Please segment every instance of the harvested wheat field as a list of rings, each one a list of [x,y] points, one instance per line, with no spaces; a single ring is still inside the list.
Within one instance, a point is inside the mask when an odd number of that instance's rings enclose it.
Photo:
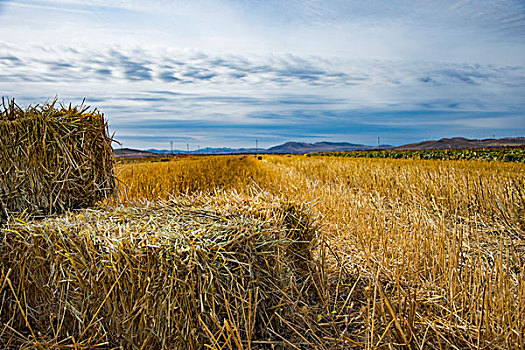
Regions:
[[[264,155],[261,160],[253,156],[178,157],[166,162],[127,162],[116,166],[122,196],[115,202],[100,202],[97,207],[41,220],[10,219],[1,232],[0,296],[2,300],[0,338],[4,348],[242,349],[525,349],[525,164],[496,162],[371,159]]]

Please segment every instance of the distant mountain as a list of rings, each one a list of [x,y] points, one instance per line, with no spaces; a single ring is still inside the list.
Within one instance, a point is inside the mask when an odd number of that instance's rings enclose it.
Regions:
[[[118,148],[113,151],[113,154],[117,157],[153,157],[160,156],[160,154],[155,153],[147,151],[140,150],[127,148]]]
[[[392,148],[395,150],[416,150],[439,149],[461,149],[484,148],[520,147],[525,147],[525,137],[491,139],[484,139],[480,140],[476,139],[469,139],[461,137],[456,137],[452,138],[445,138],[438,140],[434,140],[408,144]]]
[[[309,153],[332,152],[340,152],[362,150],[370,150],[377,149],[377,146],[373,146],[361,144],[356,144],[344,142],[318,142],[314,143],[296,142],[289,142],[266,149],[261,148],[257,149],[253,148],[207,148],[190,151],[189,154],[244,154],[265,153]],[[381,145],[380,149],[407,150],[444,149],[491,148],[512,147],[525,147],[525,137],[490,139],[477,140],[460,137],[446,138],[438,140],[426,141],[418,143],[413,143],[395,147],[388,145]],[[149,149],[145,151],[126,148],[113,150],[116,157],[151,157],[171,154],[172,150],[165,150]],[[187,154],[187,151],[177,150],[173,150],[173,154]]]
[[[287,143],[280,145],[272,147],[266,150],[267,153],[307,153],[330,152],[336,152],[351,151],[360,150],[377,149],[377,147],[367,145],[359,144],[355,144],[344,142],[318,142],[314,143],[294,142],[287,142]],[[382,145],[381,148],[390,148],[390,145]]]
[[[246,148],[240,148],[236,149],[228,148],[206,148],[200,151],[200,153],[209,154],[228,154],[253,153],[265,151],[264,149]]]
[[[172,152],[171,150],[163,150],[151,149],[147,149],[146,152],[148,152],[160,155],[169,154],[171,154]],[[174,150],[173,149],[173,154],[184,154],[188,152],[184,151],[178,150]]]
[[[267,153],[308,153],[331,152],[337,152],[361,150],[377,149],[377,147],[367,145],[342,142],[318,142],[314,143],[294,142],[287,142],[287,143],[266,149],[262,148],[207,148],[189,151],[189,154],[244,154]],[[144,151],[140,150],[135,150],[127,148],[123,148],[122,150],[118,149],[113,152],[118,157],[135,157],[158,156],[173,154],[188,154],[188,151],[176,150],[167,150],[149,149]],[[387,145],[382,145],[381,149],[389,149],[393,146]]]
[[[223,147],[224,148],[204,148],[196,150],[190,150],[189,154],[230,154],[251,153],[256,153],[257,150],[254,148],[240,148],[236,149]],[[155,153],[160,154],[171,154],[172,152],[171,150],[166,150],[148,149],[147,152]],[[173,149],[173,154],[188,154],[187,151],[178,150],[174,150]],[[259,151],[265,151],[265,149],[259,149]]]

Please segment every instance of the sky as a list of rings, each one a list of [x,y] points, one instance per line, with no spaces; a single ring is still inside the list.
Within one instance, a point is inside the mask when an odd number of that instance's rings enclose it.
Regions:
[[[84,98],[87,104],[101,109],[122,147],[169,149],[172,141],[175,149],[206,147],[256,147],[269,147],[288,141],[342,141],[375,145],[379,136],[382,144],[399,144],[457,136],[476,138],[525,136],[525,0],[402,0],[396,1],[374,0],[149,0],[0,0],[0,95],[14,98],[21,107],[57,98],[64,103],[80,104]]]

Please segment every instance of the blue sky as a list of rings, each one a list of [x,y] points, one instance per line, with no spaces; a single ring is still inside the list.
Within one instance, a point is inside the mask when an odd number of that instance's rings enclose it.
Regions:
[[[197,147],[254,147],[256,138],[264,148],[288,141],[340,141],[375,144],[380,136],[383,143],[398,144],[454,136],[477,138],[512,136],[525,136],[525,3],[521,0],[438,1],[264,0],[107,0],[0,0],[0,95],[16,98],[20,105],[40,103],[57,95],[62,102],[80,103],[85,97],[88,104],[101,108],[124,147],[169,149],[171,140],[176,148]]]

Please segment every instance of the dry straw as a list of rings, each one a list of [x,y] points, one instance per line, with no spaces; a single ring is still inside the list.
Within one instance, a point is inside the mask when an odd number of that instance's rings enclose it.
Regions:
[[[247,201],[241,198],[194,196],[173,198],[165,202],[124,207],[108,207],[97,210],[85,210],[62,217],[26,223],[12,221],[1,231],[0,300],[0,344],[7,348],[23,347],[36,349],[53,348],[195,349],[212,348],[234,349],[267,348],[273,344],[286,344],[283,336],[307,296],[313,293],[315,270],[311,254],[316,232],[305,212],[296,206],[268,199]]]
[[[110,197],[114,194],[116,188],[111,144],[112,140],[109,136],[107,124],[102,113],[96,109],[90,110],[89,106],[58,106],[57,100],[42,105],[30,106],[25,109],[20,108],[14,101],[3,98],[0,108],[0,205],[4,216],[8,213],[20,213],[24,211],[38,215],[45,215],[64,212],[70,209],[82,208],[90,206],[102,199]]]

